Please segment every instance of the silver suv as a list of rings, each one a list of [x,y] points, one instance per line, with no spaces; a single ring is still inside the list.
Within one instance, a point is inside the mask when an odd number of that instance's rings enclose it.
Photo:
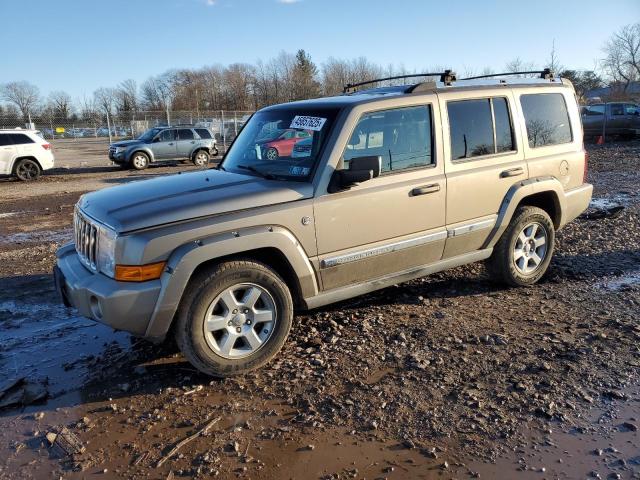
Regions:
[[[358,91],[339,96],[272,106],[258,111],[241,131],[219,168],[127,184],[83,195],[75,209],[75,241],[57,251],[56,283],[64,301],[92,319],[158,342],[173,334],[187,359],[200,370],[214,376],[228,376],[264,365],[285,343],[296,309],[312,309],[466,263],[485,261],[495,280],[516,286],[531,286],[543,276],[552,258],[556,232],[587,208],[593,187],[585,182],[587,164],[579,112],[572,84],[545,71],[541,79],[457,80],[449,71],[438,81]],[[289,129],[309,133],[300,138],[305,148],[282,148],[277,158],[269,158],[267,139],[280,138],[277,132]]]
[[[147,131],[137,139],[117,142],[112,143],[109,148],[109,158],[125,168],[133,167],[138,170],[146,169],[150,163],[163,161],[190,160],[197,166],[206,166],[209,162],[211,156],[216,156],[218,152],[215,138],[207,128],[187,126],[174,126],[170,127],[156,127]]]

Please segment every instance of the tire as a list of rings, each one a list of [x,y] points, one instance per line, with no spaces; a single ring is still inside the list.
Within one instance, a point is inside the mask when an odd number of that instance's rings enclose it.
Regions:
[[[14,171],[17,178],[21,181],[32,181],[38,179],[42,172],[40,165],[35,161],[31,159],[26,158],[18,161],[15,167]]]
[[[149,157],[146,153],[139,151],[132,153],[130,163],[133,168],[137,170],[143,170],[147,168],[150,162]]]
[[[269,147],[266,152],[265,156],[267,160],[276,160],[279,158],[279,154],[276,148],[272,147]]]
[[[280,351],[289,333],[293,317],[293,304],[291,294],[287,286],[277,273],[265,265],[252,260],[238,260],[221,263],[212,267],[194,277],[185,292],[178,311],[175,329],[176,342],[187,360],[200,371],[213,377],[226,377],[243,373],[263,366]]]
[[[524,206],[517,209],[507,228],[495,246],[492,254],[487,263],[488,271],[494,280],[513,286],[527,286],[535,284],[546,273],[553,254],[555,243],[555,230],[552,220],[546,212],[538,207]]]
[[[210,159],[209,154],[206,150],[200,150],[196,151],[193,156],[193,164],[199,167],[204,167],[208,165]]]

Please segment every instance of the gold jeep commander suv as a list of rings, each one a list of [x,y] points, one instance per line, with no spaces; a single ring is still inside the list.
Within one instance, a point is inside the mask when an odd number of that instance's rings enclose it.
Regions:
[[[261,367],[281,349],[292,324],[295,309],[315,308],[463,264],[486,260],[494,278],[510,285],[525,286],[538,282],[548,268],[554,249],[555,232],[587,209],[593,187],[585,182],[586,162],[580,116],[572,84],[544,70],[538,78],[481,78],[458,80],[447,70],[435,81],[359,90],[362,85],[349,86],[344,95],[272,106],[259,111],[247,122],[218,168],[130,183],[83,195],[75,209],[75,241],[57,251],[56,282],[65,304],[76,308],[86,317],[157,342],[173,334],[188,361],[209,375],[226,376]],[[278,156],[268,154],[276,144]]]

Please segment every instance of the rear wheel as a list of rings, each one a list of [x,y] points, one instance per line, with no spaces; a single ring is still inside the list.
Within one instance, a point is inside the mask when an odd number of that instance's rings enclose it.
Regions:
[[[36,180],[40,176],[42,171],[38,163],[31,159],[20,159],[16,165],[15,170],[15,174],[18,179],[22,181],[29,181]]]
[[[196,166],[201,167],[208,165],[209,161],[209,154],[207,151],[203,150],[199,150],[194,154],[193,161],[193,162]]]
[[[135,152],[131,159],[131,165],[137,170],[143,170],[147,168],[149,164],[149,159],[148,155],[143,152]]]
[[[189,284],[194,288],[187,289],[179,310],[176,328],[176,340],[185,357],[199,370],[208,375],[223,377],[239,374],[262,366],[277,354],[287,338],[293,320],[293,304],[290,292],[286,284],[275,272],[265,265],[251,260],[239,260],[222,263],[202,273]]]
[[[277,160],[279,156],[279,154],[276,148],[275,148],[272,147],[268,148],[265,155],[268,160]]]
[[[552,258],[555,242],[555,230],[552,220],[545,211],[537,207],[525,206],[517,209],[509,225],[495,246],[492,255],[487,263],[488,269],[493,278],[501,282],[516,286],[525,286],[535,284],[545,273]]]

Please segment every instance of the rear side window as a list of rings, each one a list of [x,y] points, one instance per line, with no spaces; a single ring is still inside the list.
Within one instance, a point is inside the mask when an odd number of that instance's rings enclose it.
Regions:
[[[514,150],[514,146],[511,119],[506,98],[499,97],[483,99],[447,102],[447,108],[450,126],[451,146],[451,160],[458,160],[505,152]]]
[[[349,161],[353,158],[365,156],[382,156],[382,173],[429,166],[434,163],[432,152],[432,129],[431,110],[429,106],[416,106],[375,112],[363,115],[359,121],[343,153],[344,165],[347,169]]]
[[[212,137],[211,133],[206,129],[202,128],[198,129],[196,129],[196,133],[198,134],[201,139],[211,139]]]
[[[567,107],[563,95],[558,93],[553,93],[549,94],[532,94],[522,95],[520,99],[525,121],[529,145],[531,148],[568,143],[572,141],[572,136]]]
[[[18,145],[19,144],[24,144],[35,143],[33,139],[26,135],[24,134],[14,133],[9,135],[10,136],[13,143],[14,144]]]
[[[14,143],[12,142],[9,134],[4,134],[0,133],[0,146],[4,146],[11,145]]]
[[[179,130],[178,131],[178,140],[191,140],[195,138],[193,131],[190,129],[181,129]]]

